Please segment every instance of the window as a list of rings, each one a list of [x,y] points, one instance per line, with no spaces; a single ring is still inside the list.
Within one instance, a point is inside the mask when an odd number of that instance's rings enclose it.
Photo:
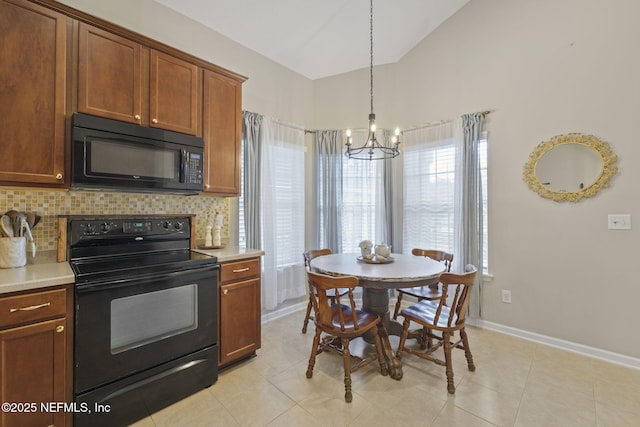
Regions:
[[[342,165],[342,252],[360,252],[358,244],[363,240],[370,240],[375,243],[380,243],[384,237],[380,235],[378,222],[383,221],[383,210],[384,202],[382,194],[382,169],[384,162],[380,161],[357,160],[344,158]],[[367,136],[366,131],[354,132],[353,137],[356,145],[360,145],[358,138],[364,140]]]
[[[456,254],[461,252],[457,249],[457,219],[460,207],[457,200],[461,186],[458,173],[461,167],[459,138],[456,121],[405,132],[405,147],[403,155],[403,252],[408,253],[415,247],[444,250]],[[478,145],[481,172],[483,215],[483,267],[486,272],[488,266],[487,187],[487,141],[485,132]]]

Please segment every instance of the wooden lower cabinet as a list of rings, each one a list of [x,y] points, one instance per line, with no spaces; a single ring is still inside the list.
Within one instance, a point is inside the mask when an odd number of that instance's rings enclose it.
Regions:
[[[260,258],[221,263],[219,288],[220,314],[220,331],[219,338],[220,356],[219,365],[223,367],[239,360],[252,356],[261,345],[261,301],[260,278]]]
[[[66,288],[0,297],[0,401],[5,405],[0,413],[0,425],[4,427],[19,426],[59,426],[70,425],[70,413],[64,407],[65,402],[71,402],[72,397],[71,368],[71,334],[68,328],[72,318],[66,314],[72,307],[72,300]]]

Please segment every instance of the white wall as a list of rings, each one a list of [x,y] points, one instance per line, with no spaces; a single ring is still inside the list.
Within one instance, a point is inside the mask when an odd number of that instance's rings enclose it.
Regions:
[[[492,322],[633,357],[640,358],[640,342],[635,331],[640,320],[640,281],[635,274],[638,251],[638,231],[607,230],[607,213],[630,213],[640,222],[640,201],[637,186],[640,181],[640,169],[632,165],[640,159],[636,126],[640,111],[640,60],[638,53],[640,2],[632,0],[473,0],[409,53],[400,62],[375,73],[376,109],[378,121],[389,127],[397,121],[406,126],[452,118],[468,112],[494,110],[488,117],[489,145],[489,249],[490,271],[496,278],[484,286],[483,318]],[[552,202],[531,192],[522,179],[522,169],[535,145],[552,137],[569,132],[592,134],[610,143],[619,158],[619,174],[613,178],[611,186],[593,198],[573,204]],[[316,81],[315,101],[316,123],[320,126],[353,126],[366,120],[368,76],[365,69],[352,73]],[[511,289],[513,304],[503,304],[500,300],[501,289]]]

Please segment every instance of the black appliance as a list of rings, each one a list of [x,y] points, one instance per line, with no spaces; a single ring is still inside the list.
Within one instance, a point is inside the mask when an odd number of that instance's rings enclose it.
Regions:
[[[204,144],[203,139],[195,136],[108,119],[76,113],[72,116],[72,166],[71,189],[112,189],[122,191],[155,192],[167,192],[181,194],[196,194],[203,190],[203,156]]]
[[[216,258],[190,250],[190,224],[188,216],[120,216],[67,217],[68,256],[76,279],[75,291],[74,392],[74,426],[122,426],[127,425],[214,383],[218,374],[217,317],[218,274],[219,266]]]

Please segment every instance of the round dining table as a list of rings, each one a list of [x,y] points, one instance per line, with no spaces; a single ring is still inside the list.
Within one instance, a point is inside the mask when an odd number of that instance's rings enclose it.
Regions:
[[[400,336],[402,332],[402,325],[390,318],[389,301],[390,303],[389,290],[392,289],[434,285],[438,283],[440,274],[445,270],[444,264],[429,258],[405,254],[392,253],[388,262],[381,263],[362,259],[357,253],[336,253],[317,257],[310,261],[310,268],[320,273],[337,276],[354,276],[359,278],[359,284],[363,289],[363,304],[362,309],[379,316],[384,326],[385,335],[381,337],[388,369],[391,377],[398,380],[402,378],[402,368],[400,362],[394,357],[389,340],[388,334]]]

